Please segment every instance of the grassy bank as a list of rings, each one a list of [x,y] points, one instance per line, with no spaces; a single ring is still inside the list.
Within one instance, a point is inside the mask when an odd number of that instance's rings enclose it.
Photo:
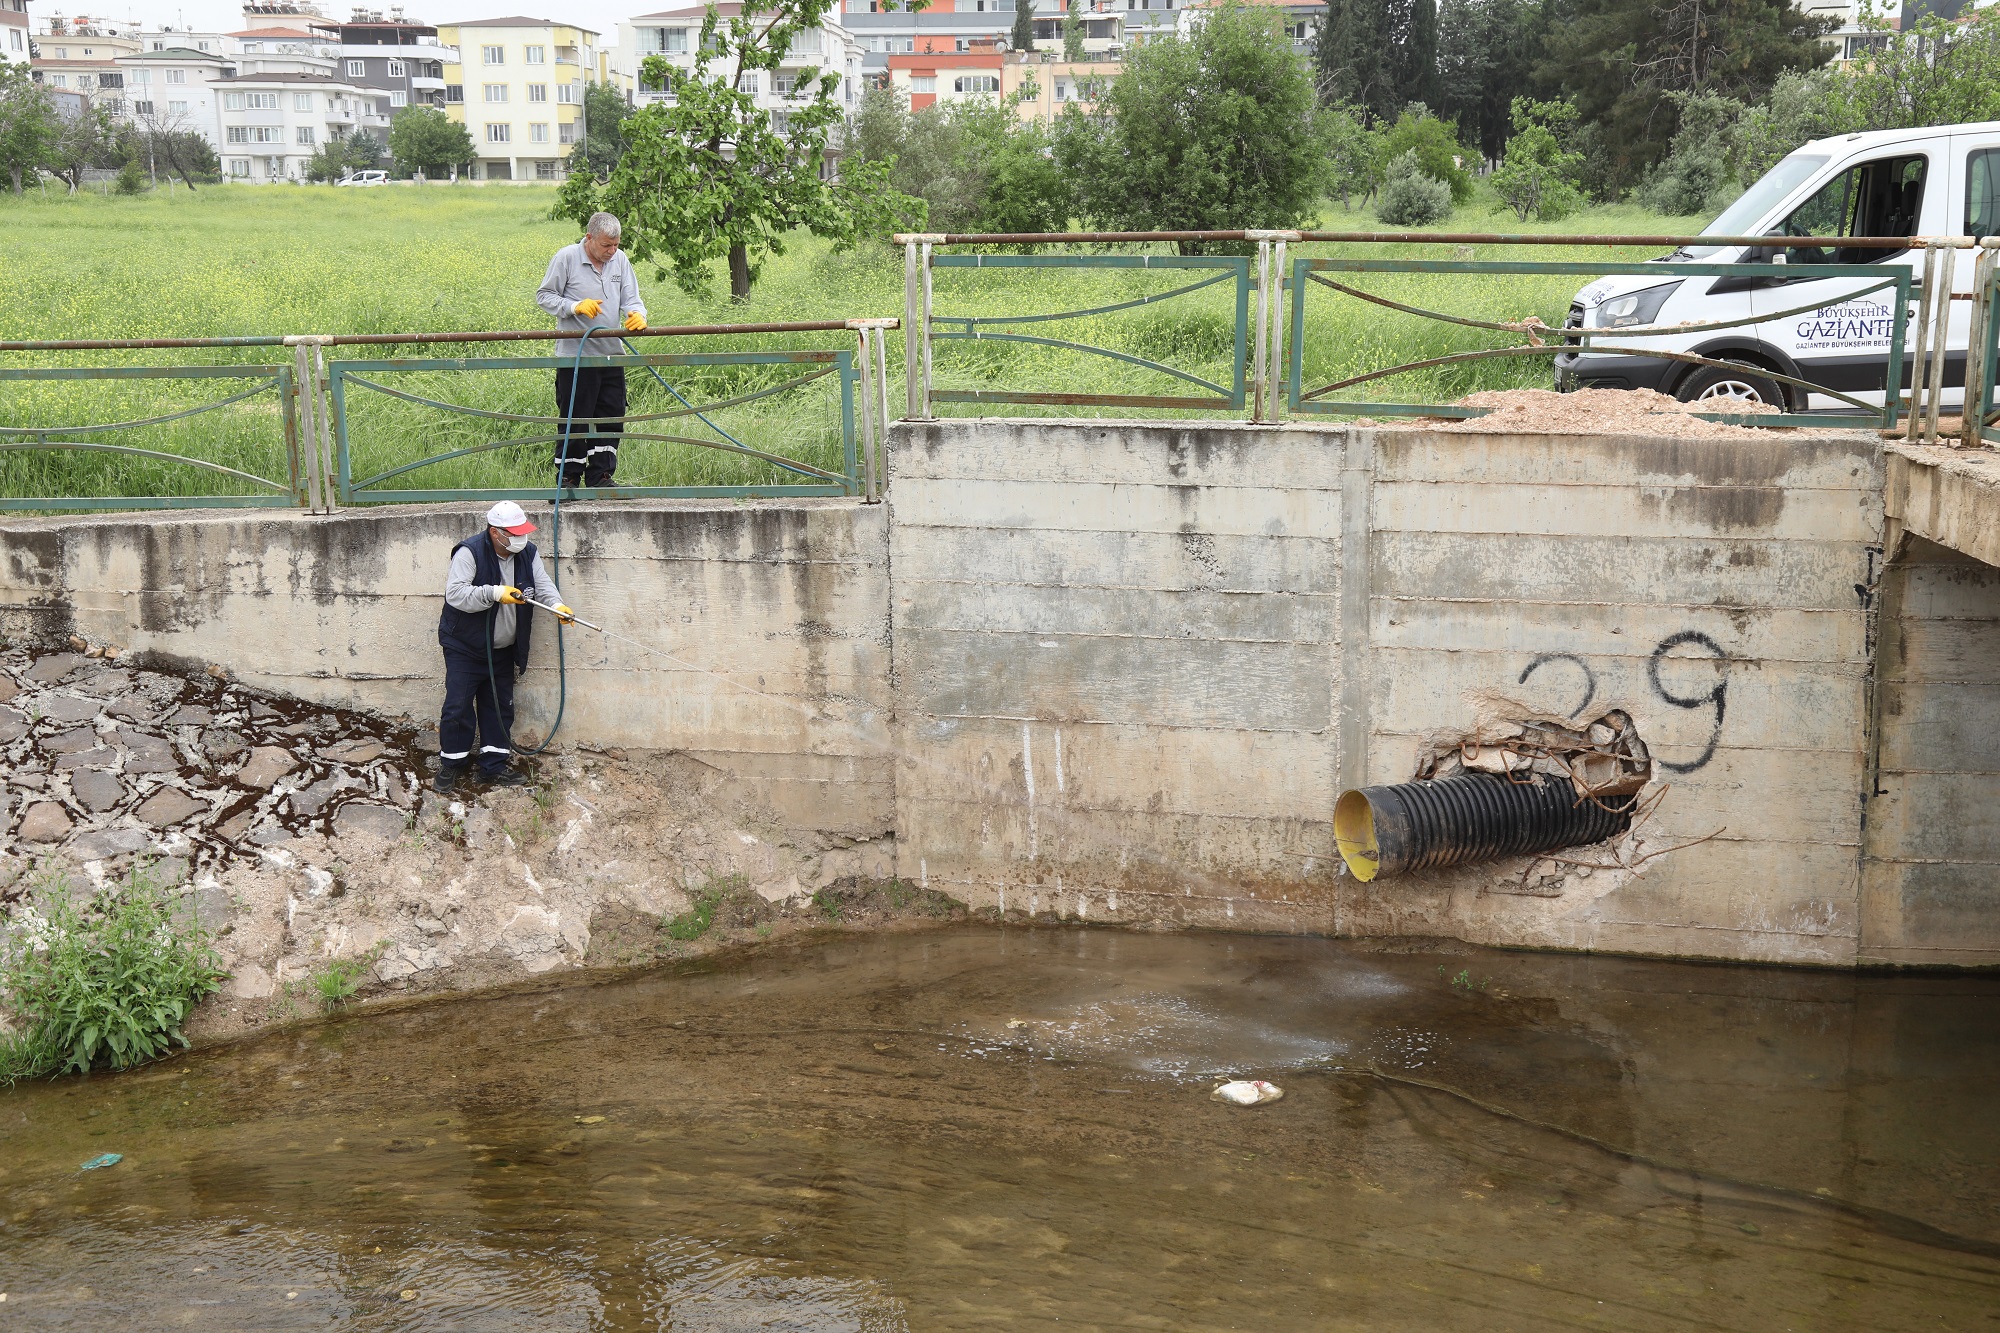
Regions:
[[[0,197],[9,283],[0,296],[0,335],[10,339],[123,338],[544,327],[532,294],[552,251],[574,238],[574,227],[546,220],[552,190],[439,186],[369,190],[232,186],[131,198]],[[831,319],[903,312],[901,254],[884,245],[842,256],[806,235],[769,263],[748,305],[690,296],[641,267],[642,284],[654,324]],[[1013,331],[1103,346],[1226,384],[1230,378],[1234,302],[1227,283],[1166,303]],[[1504,341],[1504,337],[1404,315],[1313,288],[1304,351],[1309,383]],[[941,344],[936,360],[936,388],[1188,394],[1193,386],[1124,362],[1031,343]],[[1185,285],[1194,276],[1176,272],[988,270],[937,274],[940,314],[1010,315],[1103,306]],[[70,427],[156,416],[215,401],[248,386],[242,381],[110,381],[10,382],[0,396],[0,425]],[[476,443],[542,433],[548,428],[483,421],[374,394],[349,399],[357,476]],[[150,494],[253,489],[170,465],[105,454],[0,454],[0,491],[10,494]],[[269,477],[283,477],[282,435],[271,394],[175,423],[81,438],[188,454]],[[1469,317],[1559,322],[1579,279],[1430,275],[1373,277],[1360,284],[1395,300]],[[747,444],[837,469],[841,405],[831,375],[796,390],[725,410],[716,419]],[[491,411],[550,414],[555,408],[547,370],[445,370],[389,376],[403,391]],[[713,484],[786,480],[769,466],[694,447],[646,442],[629,447],[619,477],[632,484]],[[1415,373],[1370,389],[1371,396],[1409,401],[1445,401],[1479,389],[1548,383],[1546,362],[1525,359]],[[546,484],[547,446],[523,446],[424,469],[405,479],[419,487]],[[1694,230],[1699,223],[1625,208],[1592,210],[1555,226],[1529,225],[1475,203],[1444,225],[1465,230],[1608,232]],[[6,355],[6,365],[261,364],[284,359],[271,349],[234,351]],[[676,386],[698,403],[790,378],[788,369],[734,369],[677,375]],[[851,347],[844,334],[650,342],[644,351]],[[635,375],[633,413],[676,406],[660,387]],[[1328,207],[1322,227],[1374,229],[1373,215]],[[1584,259],[1605,253],[1536,248],[1534,257]],[[1420,254],[1417,248],[1365,247],[1370,257]],[[533,343],[474,355],[542,355]],[[653,428],[664,433],[707,434],[676,421]]]

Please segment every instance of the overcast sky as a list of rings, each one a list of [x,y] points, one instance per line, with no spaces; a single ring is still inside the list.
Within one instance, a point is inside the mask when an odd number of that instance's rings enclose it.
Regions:
[[[599,31],[606,46],[616,42],[616,24],[621,18],[680,6],[667,0],[562,0],[560,4],[534,0],[524,0],[510,8],[505,0],[405,0],[405,18],[437,25],[450,22],[522,14],[555,18]],[[101,7],[92,7],[92,0],[30,0],[30,13],[38,29],[49,16],[86,14],[122,28],[130,21],[152,31],[164,24],[197,31],[233,32],[242,29],[241,0],[104,0]],[[343,20],[351,14],[352,0],[316,0],[328,17]],[[371,5],[386,15],[392,0]]]

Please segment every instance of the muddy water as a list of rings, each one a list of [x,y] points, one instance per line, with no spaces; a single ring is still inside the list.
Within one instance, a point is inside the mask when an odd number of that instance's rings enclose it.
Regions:
[[[2000,978],[1870,977],[1463,951],[1392,952],[1330,941],[999,928],[836,940],[612,985],[450,1002],[273,1036],[135,1073],[0,1093],[0,1327],[27,1329],[1359,1329],[2000,1330]],[[1285,1100],[1250,1111],[1211,1103],[1206,1091],[1225,1072],[1281,1082]],[[89,1173],[78,1164],[108,1150],[125,1160]]]

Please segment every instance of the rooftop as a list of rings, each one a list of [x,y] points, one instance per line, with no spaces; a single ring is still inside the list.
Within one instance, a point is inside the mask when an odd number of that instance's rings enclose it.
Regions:
[[[584,28],[577,24],[549,19],[523,16],[513,16],[493,19],[465,21],[440,25],[442,27],[461,28],[518,28],[571,27],[594,36],[598,35],[595,30]]]
[[[300,30],[284,28],[268,28],[266,29],[252,29],[230,33],[224,35],[234,38],[249,39],[284,39],[317,40],[319,35]]]

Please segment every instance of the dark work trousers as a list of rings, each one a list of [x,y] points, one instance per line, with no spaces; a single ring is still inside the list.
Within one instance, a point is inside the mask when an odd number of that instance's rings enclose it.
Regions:
[[[448,768],[462,768],[475,760],[485,773],[495,776],[507,768],[511,753],[511,729],[515,712],[514,645],[493,649],[491,673],[484,653],[468,653],[451,646],[444,649],[446,684],[440,728],[440,762]]]
[[[560,438],[555,448],[561,463],[562,485],[612,486],[623,422],[628,402],[624,367],[559,368],[556,373],[557,414],[572,422],[566,456]],[[593,426],[581,424],[592,417],[616,419]],[[574,379],[574,406],[570,403]]]

